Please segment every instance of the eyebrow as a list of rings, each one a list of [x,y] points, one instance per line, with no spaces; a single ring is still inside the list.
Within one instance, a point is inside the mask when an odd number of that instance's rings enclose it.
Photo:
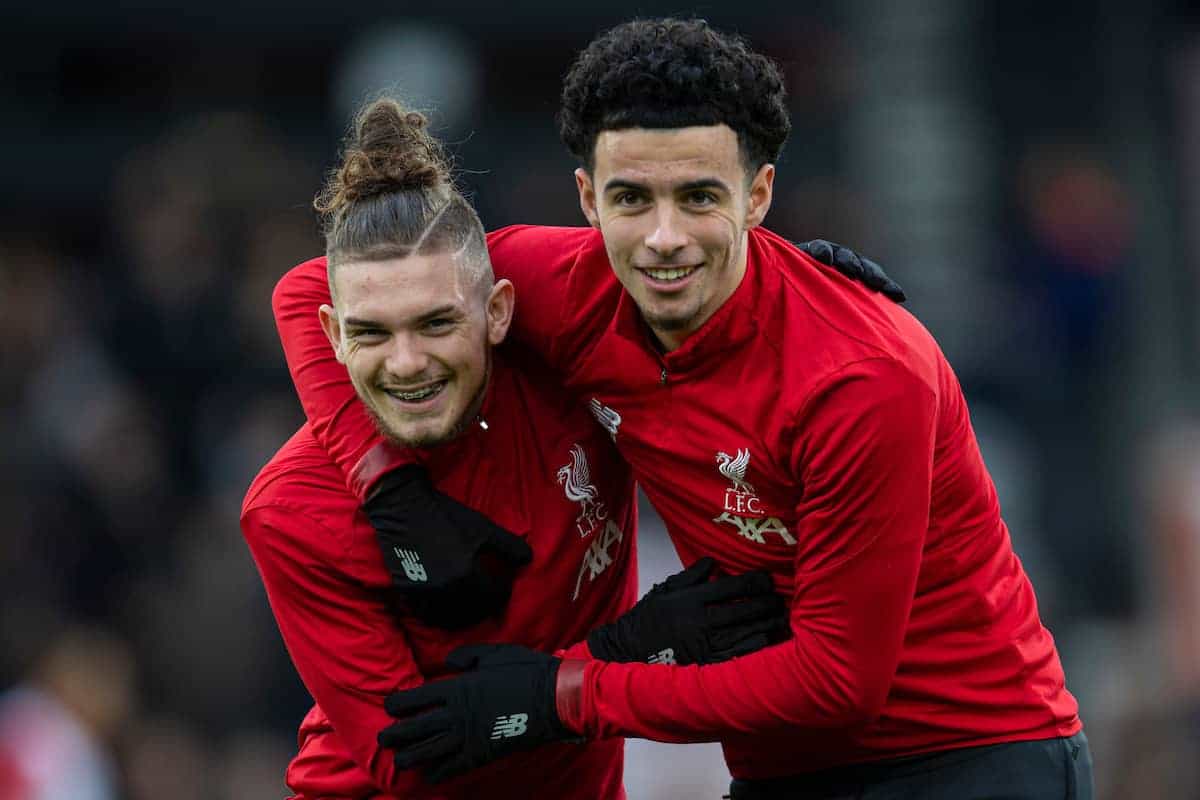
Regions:
[[[443,304],[423,313],[414,319],[419,323],[442,315],[457,315],[461,312],[455,304]],[[345,317],[344,322],[345,326],[349,328],[386,328],[384,324],[377,321],[353,317]]]
[[[382,324],[376,321],[369,320],[353,317],[346,317],[342,320],[346,327],[365,328],[379,328],[383,327]]]
[[[717,189],[730,194],[729,186],[717,178],[708,177],[687,182],[672,188],[676,192],[687,192],[702,189]],[[622,178],[616,178],[608,180],[604,187],[604,192],[607,193],[615,189],[627,189],[643,191],[647,190],[646,186]]]
[[[437,307],[420,315],[417,319],[419,321],[424,321],[441,316],[453,316],[461,314],[459,307],[454,304],[447,303]]]

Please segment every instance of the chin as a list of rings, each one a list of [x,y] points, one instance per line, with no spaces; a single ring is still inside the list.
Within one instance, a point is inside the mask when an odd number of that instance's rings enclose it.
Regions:
[[[687,314],[680,314],[676,313],[668,315],[645,315],[649,324],[654,328],[663,331],[674,331],[685,330],[696,315],[695,313]]]
[[[441,443],[450,438],[453,432],[454,426],[442,423],[433,424],[428,420],[424,420],[419,424],[403,424],[376,415],[377,427],[382,435],[397,446],[408,448],[427,448]]]

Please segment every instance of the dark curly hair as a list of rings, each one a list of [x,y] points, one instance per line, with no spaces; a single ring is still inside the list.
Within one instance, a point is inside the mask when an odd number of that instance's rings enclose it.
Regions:
[[[742,38],[714,30],[702,19],[663,18],[626,22],[601,34],[581,52],[565,78],[558,121],[561,137],[572,154],[590,171],[593,167],[595,141],[601,131],[639,127],[660,129],[725,123],[737,133],[743,161],[751,171],[777,159],[791,128],[784,100],[785,93],[780,69],[770,59],[751,50]]]

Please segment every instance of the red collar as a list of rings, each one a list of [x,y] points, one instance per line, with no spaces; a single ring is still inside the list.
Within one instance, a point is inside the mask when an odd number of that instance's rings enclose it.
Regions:
[[[757,331],[757,318],[763,314],[760,305],[764,298],[762,287],[763,281],[761,235],[756,228],[748,232],[746,271],[734,292],[700,328],[687,337],[680,347],[669,353],[662,353],[631,296],[623,288],[617,307],[615,329],[617,333],[653,353],[669,371],[688,371],[703,363],[719,357],[753,337]]]

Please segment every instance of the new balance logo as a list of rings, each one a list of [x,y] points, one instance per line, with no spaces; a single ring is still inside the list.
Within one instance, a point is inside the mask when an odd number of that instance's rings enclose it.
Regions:
[[[666,648],[652,655],[647,659],[647,663],[652,664],[660,664],[677,665],[673,648]]]
[[[517,737],[527,732],[528,715],[524,713],[498,716],[493,726],[490,738],[494,740]]]
[[[408,550],[404,550],[398,547],[394,547],[394,552],[399,559],[406,576],[413,582],[423,582],[427,581],[427,574],[420,560],[419,556],[416,552]]]
[[[593,415],[605,430],[609,432],[611,438],[615,441],[622,418],[620,414],[611,408],[606,406],[597,399],[592,397],[589,404],[590,409]]]

